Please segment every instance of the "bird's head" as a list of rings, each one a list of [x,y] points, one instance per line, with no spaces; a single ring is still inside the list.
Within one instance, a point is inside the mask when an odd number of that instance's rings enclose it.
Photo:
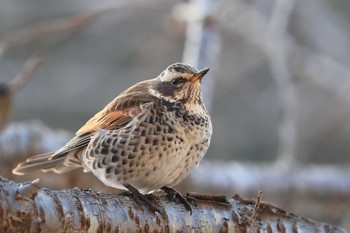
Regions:
[[[180,101],[186,104],[202,104],[201,79],[206,75],[210,68],[206,68],[198,71],[197,69],[190,65],[182,63],[176,63],[171,65],[160,74],[157,78],[153,80],[153,84],[151,87],[151,93],[155,96],[159,98],[163,98],[170,102],[176,102]]]

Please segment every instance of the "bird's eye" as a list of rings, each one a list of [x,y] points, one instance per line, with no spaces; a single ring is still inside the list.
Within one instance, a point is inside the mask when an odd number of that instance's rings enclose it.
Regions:
[[[178,85],[185,82],[185,79],[183,78],[175,78],[172,80],[172,84],[174,85]]]

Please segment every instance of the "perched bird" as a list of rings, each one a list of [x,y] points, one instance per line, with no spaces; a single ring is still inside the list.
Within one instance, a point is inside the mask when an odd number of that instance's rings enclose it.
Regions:
[[[175,194],[191,210],[190,204],[180,194],[171,188],[183,180],[199,163],[208,149],[212,133],[212,125],[210,117],[203,103],[201,87],[201,79],[209,72],[208,68],[199,71],[191,65],[180,63],[176,63],[169,66],[156,78],[140,82],[132,86],[123,92],[87,122],[65,146],[53,153],[43,154],[34,156],[21,163],[13,170],[14,174],[23,175],[38,170],[45,172],[52,171],[58,173],[64,173],[82,167],[85,172],[91,172],[102,181],[105,185],[120,189],[129,190],[144,202],[150,202],[143,195],[162,189],[166,192]]]

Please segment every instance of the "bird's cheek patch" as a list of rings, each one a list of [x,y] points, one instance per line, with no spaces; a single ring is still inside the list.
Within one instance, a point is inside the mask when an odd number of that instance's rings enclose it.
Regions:
[[[156,90],[161,94],[164,96],[173,98],[178,90],[178,88],[173,85],[169,82],[161,82],[156,86]]]

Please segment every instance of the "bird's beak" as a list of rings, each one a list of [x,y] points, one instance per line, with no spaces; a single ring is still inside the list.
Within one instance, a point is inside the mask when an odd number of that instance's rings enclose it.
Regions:
[[[199,71],[195,74],[192,77],[190,81],[193,83],[194,83],[201,80],[208,72],[211,69],[207,68],[205,68]]]

